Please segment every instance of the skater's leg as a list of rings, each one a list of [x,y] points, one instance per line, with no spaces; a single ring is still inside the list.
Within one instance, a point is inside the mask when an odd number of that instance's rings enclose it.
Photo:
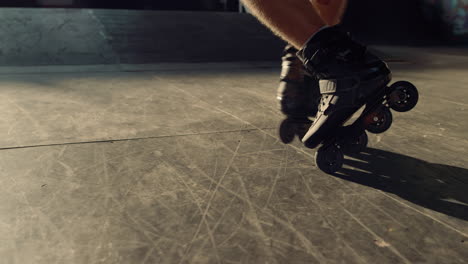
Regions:
[[[348,1],[346,0],[311,0],[314,6],[323,20],[326,24],[331,26],[339,24],[346,9]]]
[[[283,39],[297,48],[301,48],[306,41],[315,33],[320,29],[326,25],[309,0],[243,0],[243,2],[257,18],[279,36]]]
[[[312,73],[320,82],[321,101],[316,119],[302,140],[307,147],[314,148],[320,144],[340,126],[372,96],[392,79],[390,71],[384,62],[366,50],[366,48],[353,40],[349,35],[342,31],[339,26],[326,27],[325,23],[309,0],[243,0],[256,16],[276,33],[291,44],[300,49],[298,54],[308,72]]]
[[[302,63],[296,54],[298,50],[289,44],[285,47],[282,59],[282,67],[279,86],[277,93],[277,99],[279,103],[280,109],[287,117],[283,122],[280,129],[280,135],[283,142],[288,144],[296,133],[301,140],[311,122],[308,118],[315,116],[320,95],[318,84],[318,80],[306,73]],[[312,0],[313,3],[311,13],[313,21],[309,23],[317,24],[317,13],[321,16],[325,24],[331,25],[340,21],[345,6],[346,0],[331,0],[334,2],[327,4],[321,3],[317,3],[317,0]],[[257,6],[261,10],[264,22],[269,27],[268,21],[265,17],[267,15],[262,6]],[[304,6],[301,10],[310,10],[311,6],[305,1],[301,4]],[[278,35],[282,35],[286,39],[285,34],[277,33]],[[288,1],[283,1],[283,3],[288,3]],[[286,28],[287,33],[290,33]]]
[[[318,85],[318,80],[308,74],[305,69],[302,62],[296,55],[297,51],[293,46],[287,45],[283,51],[281,75],[280,76],[280,82],[277,93],[277,100],[279,101],[281,110],[288,118],[301,119],[306,119],[315,116],[317,109],[318,99],[320,96]]]
[[[260,21],[268,27],[276,34],[297,48],[301,48],[308,39],[321,28],[327,25],[335,25],[339,23],[347,5],[347,0],[241,0]]]
[[[316,97],[319,96],[318,87],[318,80],[307,75],[300,59],[296,56],[297,50],[289,44],[284,49],[282,60],[282,68],[277,96],[281,107],[281,111],[289,117],[294,116],[302,117],[307,116],[314,116],[317,110],[317,102]],[[314,6],[326,24],[332,26],[340,23],[342,17],[348,0],[311,0]],[[304,83],[307,79],[307,84]]]
[[[314,77],[307,73],[302,62],[296,55],[297,51],[292,45],[287,45],[284,50],[282,58],[282,66],[279,86],[277,90],[277,99],[279,103],[280,109],[286,117],[281,123],[279,131],[280,138],[283,143],[288,144],[292,142],[296,136],[301,140],[309,128],[312,122],[308,117],[314,117],[317,112],[320,93],[318,85],[318,81]]]
[[[321,101],[319,105],[319,110],[313,124],[302,140],[305,145],[310,148],[315,148],[329,137],[333,137],[334,131],[348,119],[373,96],[391,81],[391,72],[383,61],[371,53],[366,48],[355,41],[345,32],[341,31],[340,26],[333,26],[322,29],[311,37],[298,53],[308,71],[313,73],[320,81]]]

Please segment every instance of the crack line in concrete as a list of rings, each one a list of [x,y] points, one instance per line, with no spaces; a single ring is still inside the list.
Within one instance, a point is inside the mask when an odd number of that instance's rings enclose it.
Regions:
[[[168,138],[193,136],[202,135],[211,135],[231,133],[240,132],[245,132],[258,131],[259,128],[251,128],[247,129],[229,130],[224,131],[204,132],[192,133],[171,135],[167,135],[148,137],[134,138],[120,139],[98,140],[92,141],[74,142],[56,143],[48,144],[32,145],[9,147],[0,147],[0,151],[3,150],[24,149],[29,148],[48,147],[57,146],[78,145],[85,144],[108,143],[143,140],[156,139]],[[276,128],[260,128],[262,130],[271,130]]]

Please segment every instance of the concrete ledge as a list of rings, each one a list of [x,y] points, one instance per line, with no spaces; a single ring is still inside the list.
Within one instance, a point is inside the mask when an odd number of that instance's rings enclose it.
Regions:
[[[0,12],[0,32],[4,40],[0,44],[0,65],[10,66],[57,65],[129,64],[139,64],[169,62],[214,62],[237,61],[258,61],[276,59],[280,56],[284,43],[276,37],[249,14],[205,12],[190,12],[156,11],[69,9],[2,8]]]
[[[246,62],[211,62],[189,63],[165,63],[143,64],[120,64],[86,65],[60,65],[38,66],[0,66],[0,75],[17,74],[30,74],[53,73],[69,73],[92,72],[143,72],[162,71],[185,70],[193,71],[196,70],[211,70],[215,69],[224,70],[244,69],[267,68],[280,68],[280,64],[279,61],[260,61]]]

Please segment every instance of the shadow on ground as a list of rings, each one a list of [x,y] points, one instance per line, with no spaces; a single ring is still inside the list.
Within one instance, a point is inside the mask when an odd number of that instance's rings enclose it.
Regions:
[[[363,152],[355,155],[350,159],[345,159],[345,167],[334,176],[340,178],[387,192],[395,194],[404,199],[432,210],[433,210],[468,221],[468,169],[439,164],[435,164],[407,156],[377,149],[369,148]]]

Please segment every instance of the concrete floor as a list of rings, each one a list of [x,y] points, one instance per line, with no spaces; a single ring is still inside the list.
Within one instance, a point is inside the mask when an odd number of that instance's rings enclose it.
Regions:
[[[313,161],[314,151],[303,148],[299,143],[284,145],[277,139],[276,128],[282,117],[276,108],[275,95],[279,71],[278,63],[255,63],[128,65],[0,68],[0,212],[0,263],[74,264],[109,263],[468,263],[468,257],[468,105],[465,100],[468,96],[468,57],[463,50],[387,48],[382,49],[408,61],[391,64],[395,80],[408,80],[420,87],[420,103],[414,111],[402,114],[394,113],[394,125],[386,134],[370,136],[370,148],[360,155],[347,158],[345,168],[335,176],[326,175],[316,168]]]

